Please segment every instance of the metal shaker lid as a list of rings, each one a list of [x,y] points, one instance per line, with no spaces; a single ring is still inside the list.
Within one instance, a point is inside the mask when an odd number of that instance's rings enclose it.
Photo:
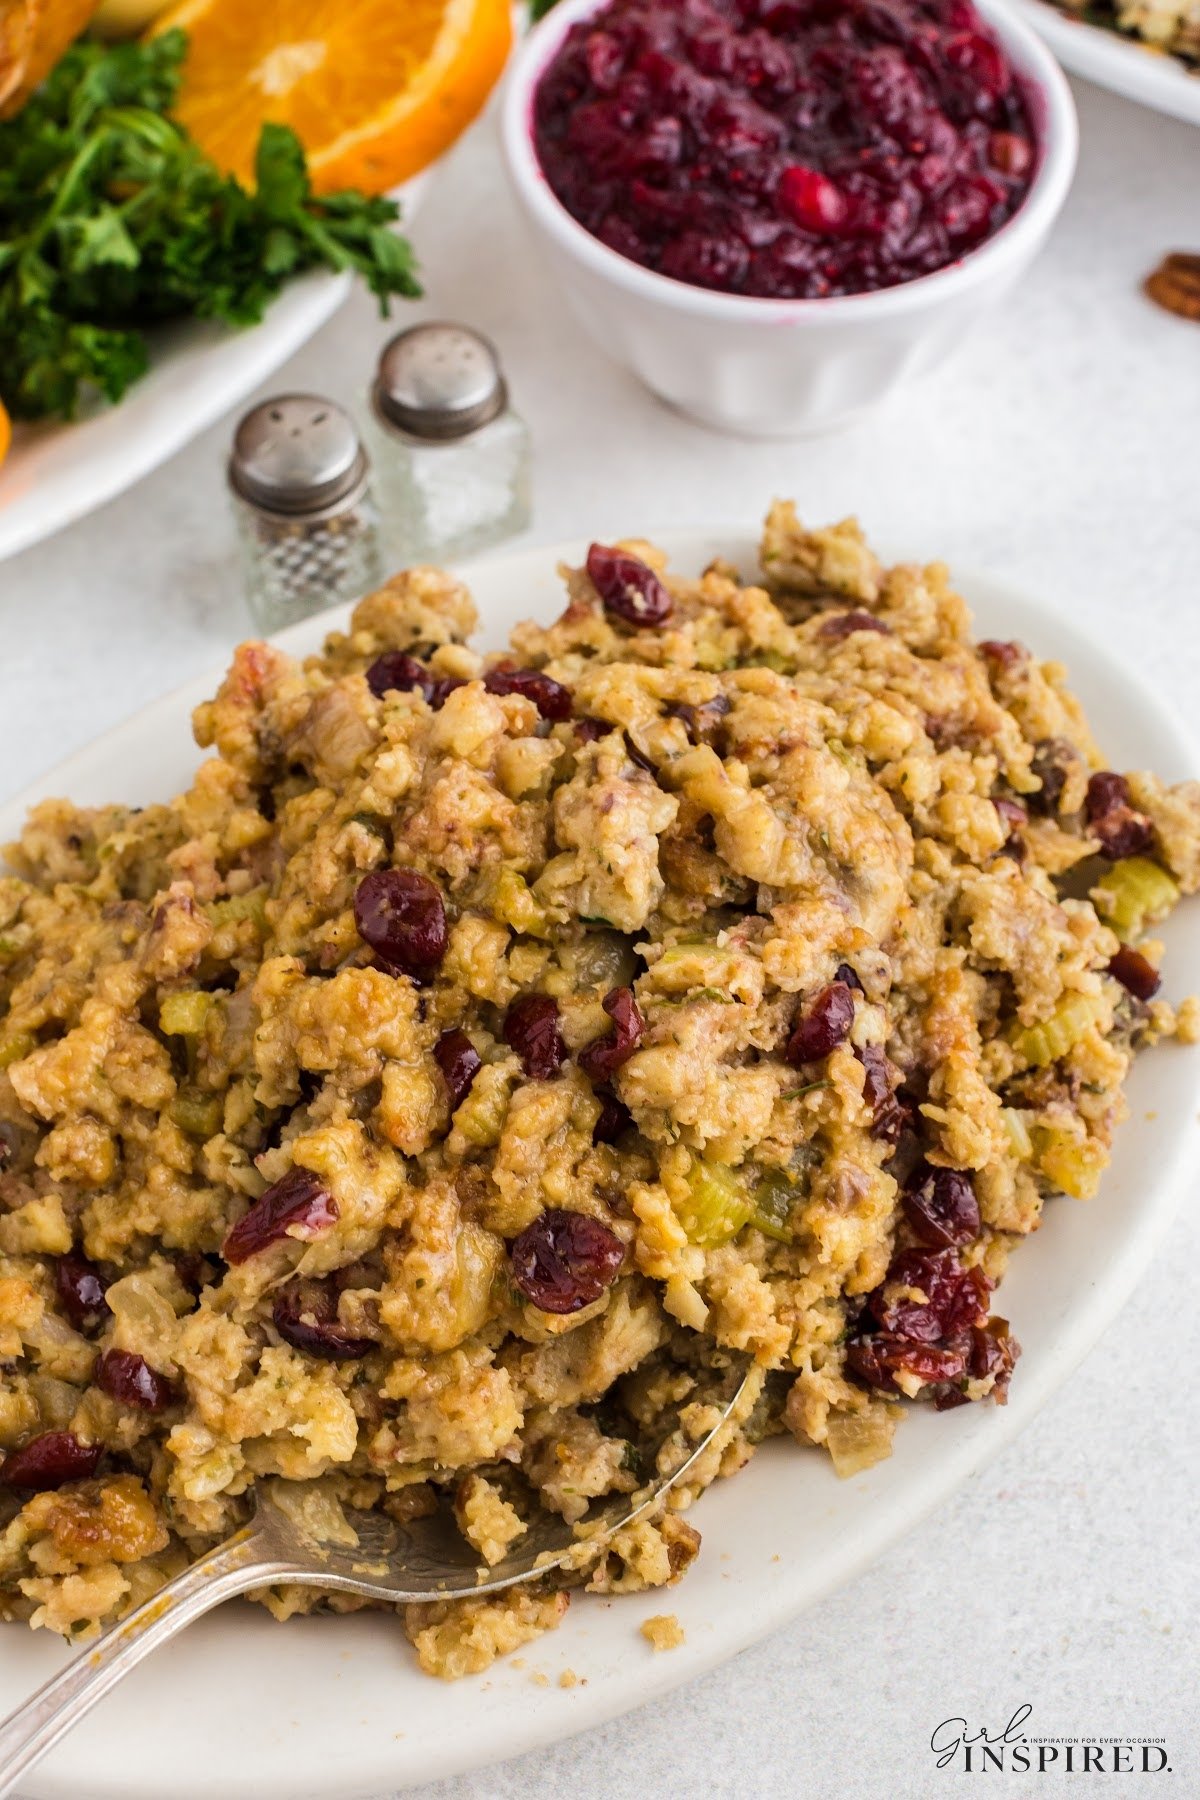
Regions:
[[[367,461],[353,423],[343,409],[320,396],[291,393],[266,400],[246,413],[236,429],[228,469],[230,484],[244,499],[265,510],[290,515],[322,511],[358,494],[367,476]]]
[[[376,409],[385,421],[416,437],[442,441],[465,437],[501,414],[507,403],[507,392],[497,353],[487,338],[459,324],[431,322],[412,327],[392,338],[381,353],[373,393]]]

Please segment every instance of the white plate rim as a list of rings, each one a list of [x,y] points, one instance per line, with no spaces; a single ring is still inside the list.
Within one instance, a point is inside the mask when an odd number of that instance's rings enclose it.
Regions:
[[[296,1741],[278,1746],[281,1760],[239,1776],[238,1765],[174,1770],[171,1791],[181,1800],[221,1790],[229,1799],[354,1800],[488,1765],[589,1729],[706,1673],[783,1624],[857,1574],[1009,1444],[1081,1361],[1126,1301],[1166,1234],[1189,1184],[1200,1141],[1194,1103],[1200,1088],[1200,1051],[1165,1049],[1159,1055],[1188,1057],[1190,1106],[1173,1121],[1156,1125],[1157,1149],[1167,1151],[1156,1173],[1104,1266],[1090,1271],[1082,1294],[1048,1322],[1052,1351],[1022,1361],[1008,1408],[970,1408],[940,1416],[937,1447],[889,1493],[887,1463],[835,1491],[838,1513],[852,1513],[860,1499],[868,1510],[868,1526],[850,1542],[849,1526],[821,1567],[796,1574],[786,1565],[762,1571],[719,1630],[699,1631],[671,1655],[644,1660],[630,1652],[623,1670],[587,1688],[534,1690],[507,1665],[447,1690],[416,1675],[422,1691],[459,1697],[463,1718],[454,1740],[425,1744],[413,1762],[406,1734],[389,1744],[374,1736],[359,1758],[352,1733],[334,1763],[320,1758],[298,1720]],[[1033,642],[1038,653],[1096,665],[1153,725],[1165,771],[1175,780],[1200,768],[1196,742],[1140,674],[1122,665],[1061,614],[1008,583],[960,569],[954,581],[993,632],[999,619],[1041,629],[1049,643]],[[160,1800],[162,1763],[153,1757],[124,1763],[130,1730],[103,1732],[101,1708],[25,1784],[30,1800],[146,1800]],[[213,689],[212,672],[151,704],[0,807],[0,839],[9,837],[28,803],[87,781],[89,762],[136,749],[139,742]],[[584,540],[480,560],[463,571],[477,588],[499,581],[520,589],[523,600],[559,561],[579,561]],[[646,532],[683,570],[699,568],[713,554],[729,555],[749,573],[753,533],[733,527]],[[62,1659],[15,1628],[0,1635],[0,1705],[15,1703],[37,1677],[22,1670],[22,1647],[34,1642],[40,1674]],[[778,1483],[797,1452],[773,1445],[733,1482],[712,1489],[693,1516],[710,1537],[706,1515],[729,1514],[728,1500],[762,1468]],[[608,1614],[628,1619],[624,1635],[635,1646],[637,1620],[657,1610],[687,1610],[688,1582],[677,1590],[610,1602]],[[307,653],[346,616],[335,611],[283,633],[275,642],[295,653]],[[484,1736],[470,1737],[471,1699],[502,1687],[504,1707]],[[97,1728],[118,1767],[100,1768],[93,1749],[85,1766],[71,1755]],[[1001,1295],[1049,1250],[1041,1243],[1022,1248]],[[1199,916],[1184,934],[1191,983],[1200,978]],[[286,1648],[273,1624],[241,1614],[237,1627]],[[365,1621],[322,1620],[287,1627],[327,1632]],[[1042,1239],[1061,1238],[1060,1221],[1082,1216],[1072,1211],[1048,1218]],[[528,1657],[552,1656],[559,1634],[529,1647]],[[903,1436],[935,1422],[927,1411],[904,1421]],[[731,1556],[719,1531],[700,1557]],[[572,1613],[598,1613],[603,1603],[586,1599]],[[333,1643],[323,1638],[321,1664],[326,1670]],[[392,1620],[370,1622],[399,1633]],[[403,1670],[392,1678],[408,1692]]]
[[[179,406],[174,419],[160,417],[161,391],[155,378],[171,373],[175,359],[168,353],[118,404],[123,416],[119,444],[104,442],[83,469],[54,472],[46,482],[49,498],[35,487],[25,495],[7,501],[3,489],[20,478],[20,443],[15,444],[11,462],[0,466],[0,562],[63,530],[143,479],[223,415],[302,346],[341,307],[353,284],[349,274],[314,273],[301,278],[273,303],[260,323],[243,332],[224,335],[205,349],[203,363],[187,381],[187,403]],[[88,420],[46,428],[55,431],[87,432],[92,425],[106,423],[112,415],[107,408]],[[148,413],[158,415],[152,430],[145,427]]]
[[[10,454],[0,465],[0,563],[73,524],[142,480],[239,403],[305,344],[345,302],[355,283],[352,273],[315,269],[293,278],[270,305],[259,323],[243,329],[223,329],[202,320],[182,321],[151,342],[151,367],[120,402],[79,421],[20,428]],[[409,231],[428,177],[421,174],[395,192],[403,207],[402,230]],[[60,465],[54,461],[54,444],[85,433],[85,458]],[[43,444],[48,446],[48,469],[38,473]]]
[[[1157,52],[1128,35],[1071,16],[1047,0],[1003,0],[1005,4],[1039,32],[1067,70],[1149,108],[1188,123],[1200,124],[1200,73],[1191,74],[1179,58]]]

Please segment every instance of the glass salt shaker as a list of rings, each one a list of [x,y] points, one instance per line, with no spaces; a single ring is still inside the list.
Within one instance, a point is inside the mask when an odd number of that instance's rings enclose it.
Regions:
[[[495,348],[477,332],[453,323],[424,323],[396,335],[382,351],[372,390],[368,433],[388,550],[399,562],[449,562],[473,554],[522,530],[530,520],[530,448],[527,426],[509,406],[507,388]]]
[[[382,581],[382,568],[377,516],[368,485],[368,461],[354,426],[343,408],[315,395],[287,394],[263,402],[244,415],[235,432],[228,470],[241,546],[249,607],[258,626],[268,633],[344,600],[356,599]]]

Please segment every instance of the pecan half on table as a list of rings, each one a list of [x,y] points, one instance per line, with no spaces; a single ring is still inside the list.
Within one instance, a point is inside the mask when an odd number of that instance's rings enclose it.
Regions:
[[[1183,318],[1200,321],[1200,254],[1176,252],[1167,255],[1157,269],[1145,279],[1144,290],[1148,297],[1167,310]]]

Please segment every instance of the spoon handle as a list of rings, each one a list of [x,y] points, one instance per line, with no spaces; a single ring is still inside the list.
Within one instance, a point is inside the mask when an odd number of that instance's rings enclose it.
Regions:
[[[269,1552],[263,1535],[248,1525],[199,1559],[93,1642],[87,1645],[57,1674],[0,1723],[0,1795],[9,1793],[34,1764],[138,1663],[198,1617],[226,1599],[276,1578],[286,1569]]]

